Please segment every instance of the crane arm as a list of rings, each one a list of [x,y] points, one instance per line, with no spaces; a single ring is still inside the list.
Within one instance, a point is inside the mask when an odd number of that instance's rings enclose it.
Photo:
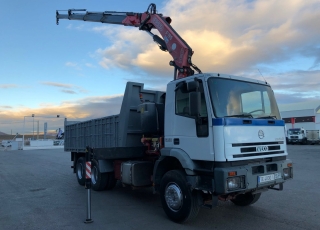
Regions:
[[[127,26],[139,27],[139,30],[145,31],[153,37],[153,39],[159,46],[162,51],[168,51],[173,58],[173,60],[169,64],[175,68],[174,75],[174,79],[180,79],[194,74],[192,68],[201,73],[200,69],[192,63],[191,59],[193,52],[189,45],[187,44],[171,26],[171,18],[156,13],[156,8],[155,4],[150,4],[146,12],[142,13],[126,12],[105,11],[103,12],[90,12],[83,9],[71,9],[67,10],[67,13],[62,14],[57,9],[56,14],[57,25],[60,19],[78,20],[94,22],[98,22],[112,24],[117,24]],[[157,29],[163,38],[161,38],[150,31],[153,29]]]

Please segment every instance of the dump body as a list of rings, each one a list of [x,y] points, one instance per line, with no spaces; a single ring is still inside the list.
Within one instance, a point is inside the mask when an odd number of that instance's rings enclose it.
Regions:
[[[143,128],[139,108],[145,103],[161,104],[163,101],[164,92],[148,90],[144,90],[143,84],[139,83],[128,82],[126,88],[120,112],[120,114],[99,118],[81,122],[65,121],[65,141],[64,150],[71,152],[85,152],[86,146],[89,146],[95,149],[96,156],[103,159],[116,159],[138,157],[142,156],[144,151],[145,147],[141,142],[141,138],[143,133]],[[159,117],[163,117],[162,113]]]
[[[308,143],[311,144],[315,144],[320,143],[320,135],[319,130],[306,130],[306,134]]]

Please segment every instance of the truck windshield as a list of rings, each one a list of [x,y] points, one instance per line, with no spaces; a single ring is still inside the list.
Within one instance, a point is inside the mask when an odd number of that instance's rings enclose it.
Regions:
[[[281,119],[275,98],[272,89],[268,85],[264,85],[236,80],[231,79],[217,78],[208,78],[208,85],[212,104],[214,111],[215,117],[244,117],[266,119]]]
[[[289,129],[288,131],[289,135],[296,134],[301,134],[301,130],[299,129]]]

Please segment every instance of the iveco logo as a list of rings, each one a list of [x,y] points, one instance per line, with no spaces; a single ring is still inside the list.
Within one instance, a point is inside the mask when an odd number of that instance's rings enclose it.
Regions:
[[[264,152],[268,151],[268,146],[257,146],[256,149],[257,152]]]
[[[258,135],[259,138],[262,139],[264,138],[264,132],[261,130],[259,130]]]

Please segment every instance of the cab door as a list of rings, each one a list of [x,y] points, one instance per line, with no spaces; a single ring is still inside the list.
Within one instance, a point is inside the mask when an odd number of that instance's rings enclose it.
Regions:
[[[199,122],[197,122],[195,117],[190,116],[189,93],[187,90],[186,85],[181,82],[177,83],[176,86],[174,95],[175,99],[174,104],[172,108],[174,114],[170,122],[167,123],[166,128],[167,132],[166,139],[173,141],[169,145],[175,148],[181,149],[188,154],[191,159],[196,160],[203,160],[214,161],[214,155],[212,150],[213,142],[212,138],[210,138],[212,130],[209,127],[209,122],[207,108],[207,103],[206,99],[202,80],[198,80],[200,84],[199,85],[199,90],[201,94],[201,109],[200,113]]]

